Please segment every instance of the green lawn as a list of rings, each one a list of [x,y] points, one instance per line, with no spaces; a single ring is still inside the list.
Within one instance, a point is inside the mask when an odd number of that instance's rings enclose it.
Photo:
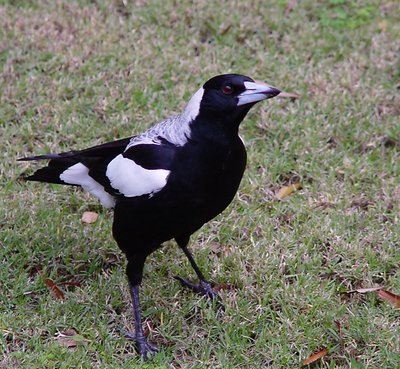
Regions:
[[[0,135],[1,139],[0,258],[0,368],[250,368],[299,368],[304,359],[326,347],[330,351],[312,368],[400,368],[400,311],[373,292],[361,294],[356,289],[380,286],[400,296],[400,42],[400,4],[393,0],[261,1],[189,1],[141,0],[57,1],[0,0]],[[142,310],[151,338],[162,350],[146,365],[138,357],[131,342],[124,339],[118,329],[132,326],[131,308],[124,272],[125,261],[111,236],[112,213],[102,209],[96,200],[73,188],[20,181],[18,176],[36,166],[15,161],[21,156],[81,148],[138,133],[167,116],[179,112],[201,83],[214,75],[229,72],[242,73],[300,95],[296,101],[279,97],[257,105],[243,123],[241,133],[249,150],[248,168],[234,203],[193,237],[192,246],[200,266],[218,286],[227,311],[221,316],[202,299],[185,290],[172,278],[175,274],[194,276],[183,254],[171,241],[149,258],[142,287]],[[283,185],[300,182],[304,188],[281,201],[275,195]],[[44,279],[51,278],[65,295],[64,302],[54,297]],[[100,213],[96,224],[81,224],[82,213],[89,210]],[[69,341],[59,335],[70,330],[78,333]],[[75,287],[64,282],[79,282]]]

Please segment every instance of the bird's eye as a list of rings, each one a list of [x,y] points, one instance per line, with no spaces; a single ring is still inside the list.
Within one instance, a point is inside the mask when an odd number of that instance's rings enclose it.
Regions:
[[[233,93],[233,89],[230,85],[226,85],[222,88],[222,92],[227,95],[229,95]]]

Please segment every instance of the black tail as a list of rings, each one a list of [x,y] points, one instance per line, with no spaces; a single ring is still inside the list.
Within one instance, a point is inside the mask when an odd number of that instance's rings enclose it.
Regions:
[[[62,184],[68,184],[60,179],[60,175],[67,169],[73,165],[81,163],[89,168],[97,162],[107,162],[113,157],[123,152],[133,137],[129,137],[106,143],[82,150],[65,152],[57,154],[50,154],[21,158],[17,161],[27,161],[50,160],[47,167],[44,167],[38,170],[32,175],[23,178],[29,181],[35,181]]]
[[[18,159],[18,161],[26,161],[41,160],[50,159],[48,166],[39,169],[33,174],[29,176],[23,176],[23,179],[29,181],[34,181],[51,183],[69,185],[60,179],[60,175],[67,169],[79,162],[73,158],[64,158],[57,154],[47,154],[49,155],[36,156]]]

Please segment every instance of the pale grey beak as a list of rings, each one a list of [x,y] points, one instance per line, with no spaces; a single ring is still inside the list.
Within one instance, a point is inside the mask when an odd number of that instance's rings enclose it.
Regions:
[[[259,101],[277,96],[281,91],[273,87],[268,85],[261,82],[244,82],[246,90],[238,95],[238,101],[237,105],[239,106],[247,104],[254,103]]]

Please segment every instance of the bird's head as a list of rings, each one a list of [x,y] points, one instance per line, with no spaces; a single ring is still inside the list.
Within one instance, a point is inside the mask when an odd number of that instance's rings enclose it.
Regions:
[[[269,85],[260,82],[256,82],[249,77],[237,74],[226,74],[216,76],[208,80],[193,96],[189,102],[185,110],[188,117],[193,120],[200,116],[206,119],[230,121],[239,124],[253,105],[260,101],[277,96],[281,91]]]

